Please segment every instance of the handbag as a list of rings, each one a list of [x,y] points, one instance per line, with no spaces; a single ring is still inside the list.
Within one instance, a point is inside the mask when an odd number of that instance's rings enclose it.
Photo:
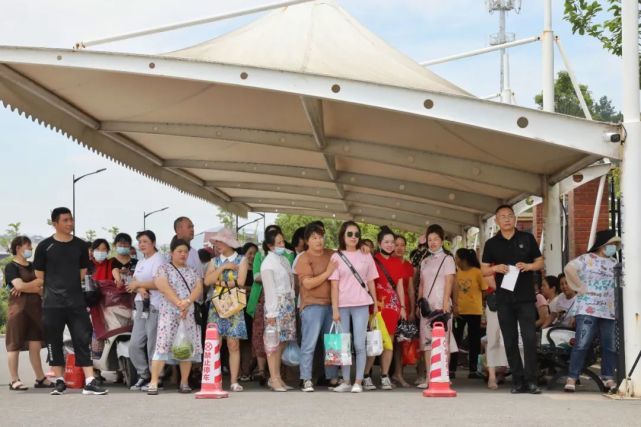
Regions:
[[[237,287],[230,288],[226,286],[220,286],[214,293],[211,300],[215,308],[217,313],[220,318],[228,318],[238,313],[244,309],[247,303],[246,291]]]
[[[397,337],[397,341],[401,342],[405,341],[409,341],[419,336],[419,332],[418,328],[415,323],[405,320],[401,319],[397,326],[397,331],[396,335]]]
[[[366,353],[368,357],[373,357],[382,355],[384,349],[382,332],[379,328],[378,318],[374,317],[370,323],[370,331],[367,332],[366,337]]]
[[[196,325],[202,326],[204,324],[204,320],[202,311],[202,307],[200,303],[193,301],[194,309],[194,318]],[[189,286],[186,280],[182,274],[176,266],[171,263],[169,264],[177,271],[190,295],[192,290]]]
[[[449,255],[446,255],[441,262],[437,271],[435,275],[429,292],[427,297],[421,297],[418,302],[418,304],[422,317],[425,318],[430,317],[431,309],[429,305],[428,299],[432,292],[436,281],[441,270],[442,266]]]
[[[351,334],[342,332],[341,324],[337,322],[333,322],[328,333],[324,335],[325,357],[324,362],[325,366],[348,366],[352,364],[351,343]]]

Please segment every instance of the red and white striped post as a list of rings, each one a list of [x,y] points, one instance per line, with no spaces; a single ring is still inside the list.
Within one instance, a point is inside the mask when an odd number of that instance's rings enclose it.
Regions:
[[[217,324],[211,323],[207,326],[204,350],[201,390],[195,394],[196,399],[215,399],[226,398],[230,395],[222,389],[222,373],[220,355],[220,349],[221,345]]]
[[[430,368],[428,389],[423,391],[423,397],[456,397],[457,393],[450,388],[449,370],[447,353],[445,347],[448,343],[445,337],[445,331],[443,322],[435,322],[432,331],[432,348],[430,356]]]

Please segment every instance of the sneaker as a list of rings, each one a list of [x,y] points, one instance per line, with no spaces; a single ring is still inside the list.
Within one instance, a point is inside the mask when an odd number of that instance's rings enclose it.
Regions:
[[[385,376],[381,378],[381,388],[384,390],[392,390],[393,388],[390,378],[387,376]]]
[[[363,390],[362,386],[360,384],[356,384],[356,383],[352,386],[351,391],[351,393],[361,393]]]
[[[311,380],[304,380],[301,390],[304,392],[314,392],[313,384]]]
[[[143,390],[143,387],[146,387],[149,383],[150,380],[145,378],[139,378],[135,384],[130,387],[131,392],[132,391],[139,391]]]
[[[372,380],[371,377],[367,377],[363,379],[362,386],[363,389],[368,391],[372,391],[377,389],[378,388],[374,385]]]
[[[428,386],[427,382],[422,382],[424,383],[421,383],[415,386],[418,388],[421,389],[427,389],[428,387]]]
[[[147,380],[146,382],[147,383],[143,385],[140,390],[144,392],[148,392],[149,386],[149,381],[151,380]],[[159,390],[164,390],[163,383],[162,381],[159,381],[157,387],[155,387]]]
[[[49,393],[52,395],[60,395],[64,394],[67,387],[66,386],[65,382],[62,380],[58,379],[55,383],[55,388]]]
[[[346,392],[351,392],[352,388],[352,385],[344,383],[339,384],[341,385],[336,386],[333,390],[335,392],[341,393]]]
[[[98,386],[97,382],[94,378],[89,384],[86,384],[82,392],[83,395],[104,395],[108,394],[108,390],[102,387]]]

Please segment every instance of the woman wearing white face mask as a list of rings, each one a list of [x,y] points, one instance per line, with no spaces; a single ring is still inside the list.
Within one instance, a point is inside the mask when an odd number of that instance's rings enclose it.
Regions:
[[[601,377],[605,379],[605,387],[613,391],[617,385],[614,379],[617,357],[615,338],[616,321],[615,316],[615,277],[614,268],[617,263],[615,256],[622,240],[612,230],[603,230],[597,232],[594,245],[587,254],[581,255],[564,267],[568,285],[578,292],[575,303],[576,339],[576,344],[572,349],[568,377],[565,387],[565,391],[574,393],[576,382],[584,367],[586,356],[596,335],[599,335],[602,359],[601,364]]]
[[[114,239],[115,257],[111,259],[112,265],[112,272],[115,282],[119,288],[123,287],[128,278],[132,276],[137,263],[137,259],[131,257],[132,237],[125,233],[118,233]]]
[[[11,379],[9,387],[11,391],[23,391],[28,389],[18,377],[18,368],[19,352],[26,346],[29,350],[29,358],[36,377],[35,388],[44,388],[53,387],[44,374],[40,357],[40,352],[44,338],[42,323],[42,296],[43,281],[36,278],[33,266],[28,260],[32,255],[32,247],[30,239],[25,236],[17,236],[11,243],[11,252],[14,258],[5,268],[5,276],[6,284],[10,292],[5,342],[8,356],[8,362]]]
[[[284,256],[286,252],[284,236],[279,230],[273,229],[266,233],[263,245],[266,255],[261,267],[261,274],[265,299],[265,322],[266,328],[275,327],[277,331],[279,344],[274,348],[268,348],[266,343],[266,350],[270,374],[269,387],[274,391],[284,392],[292,388],[285,384],[280,375],[281,355],[288,341],[296,341],[296,324],[294,278],[292,270],[288,259]]]

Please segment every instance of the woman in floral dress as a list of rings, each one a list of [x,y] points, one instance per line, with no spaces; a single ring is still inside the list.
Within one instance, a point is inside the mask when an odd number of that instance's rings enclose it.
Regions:
[[[237,286],[242,289],[245,283],[247,275],[247,260],[234,249],[242,245],[235,239],[232,232],[226,228],[213,235],[211,239],[220,255],[210,261],[205,278],[205,286],[214,286],[214,293],[218,292],[223,288],[232,288]],[[244,388],[238,383],[240,368],[240,340],[248,339],[247,329],[243,310],[227,318],[220,317],[216,310],[215,305],[211,304],[209,313],[208,322],[217,324],[220,336],[226,340],[229,353],[229,359],[231,379],[230,391],[241,392]]]
[[[171,245],[171,262],[159,267],[154,280],[154,284],[163,296],[160,304],[157,334],[155,351],[152,359],[151,380],[148,387],[148,395],[158,395],[158,380],[165,363],[172,364],[179,364],[181,377],[179,389],[181,393],[191,393],[188,383],[192,362],[200,362],[202,354],[201,329],[196,323],[194,315],[194,301],[197,301],[202,293],[202,282],[195,269],[186,265],[190,247],[188,243],[181,239],[175,239]],[[178,361],[174,360],[171,352],[174,339],[182,322],[193,347],[193,353],[190,359]]]

